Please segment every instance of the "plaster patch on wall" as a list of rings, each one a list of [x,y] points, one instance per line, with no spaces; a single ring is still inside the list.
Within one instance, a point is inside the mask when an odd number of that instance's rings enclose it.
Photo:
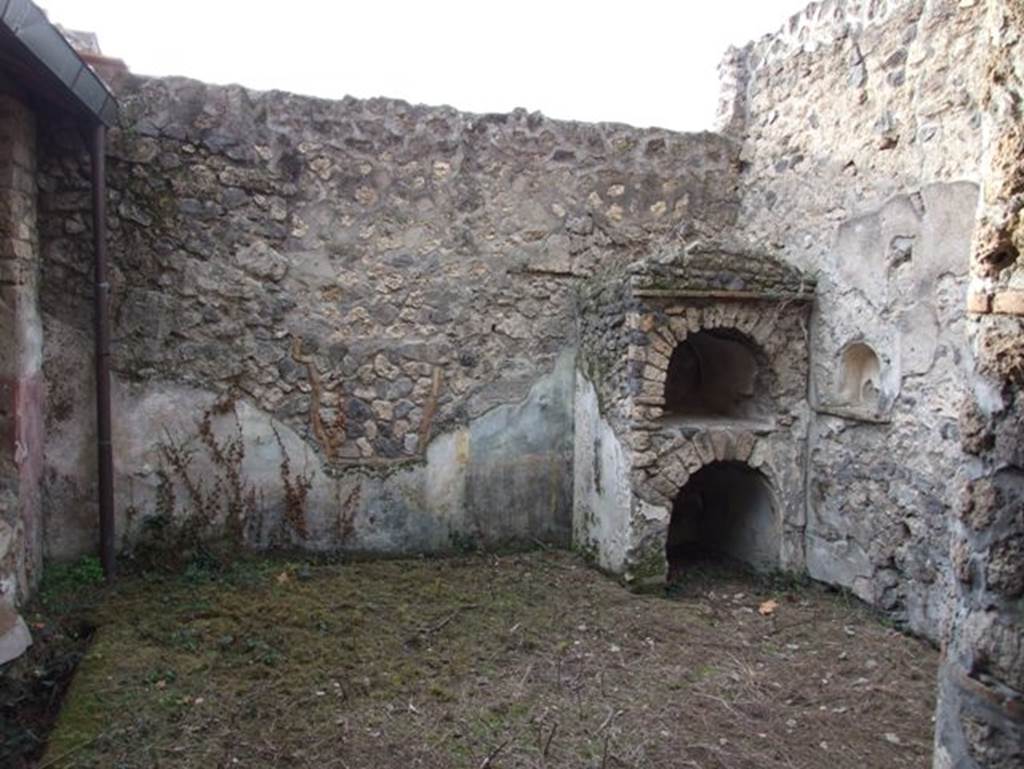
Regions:
[[[574,426],[575,434],[573,520],[573,544],[601,567],[613,573],[620,573],[625,564],[632,500],[630,485],[630,467],[627,454],[614,430],[601,414],[596,389],[581,371],[575,373]],[[667,510],[653,507],[642,507],[640,515],[650,520],[667,522]]]

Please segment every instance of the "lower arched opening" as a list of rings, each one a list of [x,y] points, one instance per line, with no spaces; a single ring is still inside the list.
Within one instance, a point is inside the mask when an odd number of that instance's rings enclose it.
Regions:
[[[695,564],[709,562],[738,563],[762,572],[776,570],[779,565],[780,533],[769,484],[760,472],[741,462],[714,462],[694,473],[679,492],[674,502],[666,546],[670,580],[678,577]]]

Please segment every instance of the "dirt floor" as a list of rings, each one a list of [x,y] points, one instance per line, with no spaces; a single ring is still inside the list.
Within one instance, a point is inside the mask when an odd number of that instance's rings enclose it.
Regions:
[[[710,769],[930,767],[936,651],[884,624],[853,598],[809,584],[694,568],[673,595],[634,595],[565,552],[536,552],[531,554],[325,565],[263,561],[240,564],[216,576],[194,568],[181,577],[127,579],[88,612],[98,630],[76,676],[40,767],[334,767],[354,769],[427,768],[661,767]]]

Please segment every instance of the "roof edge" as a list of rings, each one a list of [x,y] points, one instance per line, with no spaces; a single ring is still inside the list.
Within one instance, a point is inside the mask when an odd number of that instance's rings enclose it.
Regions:
[[[116,98],[108,86],[71,46],[38,6],[30,0],[0,0],[0,24],[30,58],[60,84],[66,97],[82,112],[86,113],[95,120],[109,126],[114,125],[118,118],[118,106]]]

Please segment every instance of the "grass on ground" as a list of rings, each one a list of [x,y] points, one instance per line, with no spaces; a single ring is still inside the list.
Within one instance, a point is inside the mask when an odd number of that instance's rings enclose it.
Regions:
[[[530,554],[315,565],[271,559],[244,561],[218,576],[194,569],[182,576],[126,579],[107,591],[87,614],[98,630],[71,687],[41,767],[74,767],[337,767],[341,769],[406,768],[691,767],[706,769],[929,767],[936,653],[923,642],[897,633],[856,601],[814,585],[695,570],[671,596],[632,594],[565,552],[535,552]]]

